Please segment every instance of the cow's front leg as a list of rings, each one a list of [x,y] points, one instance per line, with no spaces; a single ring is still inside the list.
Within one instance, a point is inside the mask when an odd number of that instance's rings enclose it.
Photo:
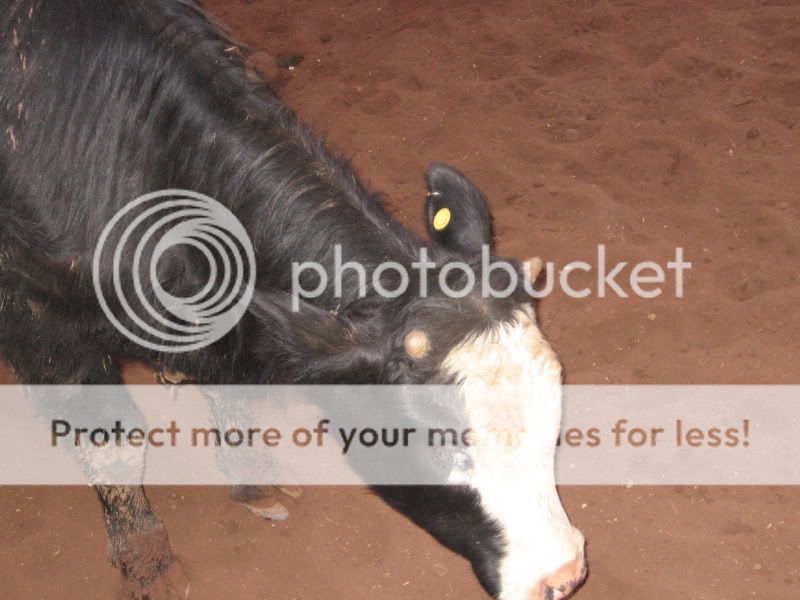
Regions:
[[[122,578],[122,592],[124,600],[182,600],[189,597],[189,581],[180,563],[171,550],[166,531],[160,519],[152,509],[141,486],[94,486],[103,508],[108,537],[109,553],[112,562],[120,571]]]
[[[27,389],[41,414],[58,415],[70,422],[78,423],[87,419],[112,422],[117,418],[133,425],[141,423],[141,415],[123,389],[121,373],[116,363],[97,341],[104,336],[86,336],[83,332],[89,328],[86,324],[63,319],[60,311],[50,310],[50,302],[35,301],[23,295],[21,281],[15,280],[6,288],[0,278],[0,354],[13,369],[21,383],[33,385]],[[104,514],[111,560],[121,573],[125,600],[175,600],[188,598],[189,585],[180,564],[171,551],[164,526],[151,507],[140,485],[120,486],[96,486]],[[134,448],[121,448],[116,454],[107,447],[102,451],[93,452],[74,447],[72,454],[90,481],[103,481],[103,473],[128,475],[124,481],[141,481],[145,453]],[[59,384],[83,384],[79,387],[51,388]],[[110,388],[105,386],[116,386],[117,394],[109,399]]]

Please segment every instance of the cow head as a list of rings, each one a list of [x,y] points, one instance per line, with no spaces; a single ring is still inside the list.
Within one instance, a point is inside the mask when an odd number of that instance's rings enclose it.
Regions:
[[[450,486],[377,486],[376,493],[447,546],[468,558],[484,588],[494,597],[504,600],[558,600],[566,597],[585,579],[584,536],[571,525],[558,496],[554,475],[554,455],[560,426],[562,369],[559,360],[538,327],[529,296],[518,286],[500,297],[484,297],[479,289],[456,299],[447,294],[436,275],[449,262],[460,261],[473,267],[479,279],[482,248],[491,244],[490,222],[483,194],[463,175],[443,165],[429,169],[426,215],[436,269],[430,274],[425,298],[413,293],[349,313],[308,307],[291,318],[283,307],[262,298],[256,301],[258,316],[281,331],[280,365],[297,373],[298,381],[411,384],[451,384],[457,386],[463,403],[463,419],[476,436],[508,428],[525,433],[511,444],[477,443],[470,447],[466,461],[453,461],[449,472]],[[506,271],[492,272],[491,277],[499,280],[493,289],[506,289]],[[462,271],[454,271],[448,289],[457,288]]]

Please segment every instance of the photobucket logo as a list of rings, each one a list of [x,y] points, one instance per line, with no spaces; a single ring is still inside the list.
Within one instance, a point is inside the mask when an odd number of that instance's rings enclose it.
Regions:
[[[299,311],[301,300],[317,298],[331,291],[337,300],[344,296],[344,281],[358,280],[358,298],[366,297],[368,288],[379,297],[396,298],[407,293],[413,280],[419,287],[412,292],[423,298],[428,297],[431,282],[445,297],[462,298],[476,293],[485,298],[508,298],[521,287],[533,298],[543,298],[558,290],[571,298],[580,299],[594,295],[601,299],[610,295],[622,298],[633,296],[646,299],[656,298],[663,293],[665,285],[674,277],[674,293],[676,298],[684,298],[684,274],[693,264],[685,260],[683,248],[677,246],[673,260],[668,260],[665,265],[652,261],[644,261],[630,265],[625,260],[609,265],[605,244],[598,244],[595,265],[582,261],[571,261],[558,270],[553,262],[542,263],[540,259],[527,260],[519,269],[507,261],[492,258],[489,246],[483,245],[479,267],[456,260],[439,266],[429,258],[427,248],[421,248],[418,259],[410,264],[410,270],[406,265],[393,261],[384,262],[369,270],[362,264],[355,261],[344,262],[341,244],[334,247],[334,262],[331,275],[322,264],[312,261],[292,263],[292,310]],[[541,270],[546,273],[543,286],[534,285]],[[383,276],[391,272],[392,287],[388,287]],[[492,277],[498,272],[503,273],[502,277]],[[455,279],[459,282],[452,286],[451,279]]]
[[[95,292],[105,315],[122,334],[139,345],[160,352],[179,353],[203,348],[220,339],[236,325],[245,313],[254,292],[256,272],[255,256],[250,238],[236,216],[216,200],[202,194],[187,190],[169,189],[146,194],[125,205],[104,228],[94,253],[92,269]],[[113,282],[114,301],[109,302],[104,291]],[[197,280],[197,273],[203,273],[202,281]]]

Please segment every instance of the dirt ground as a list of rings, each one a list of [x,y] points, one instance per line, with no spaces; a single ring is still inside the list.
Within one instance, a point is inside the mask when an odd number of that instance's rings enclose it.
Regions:
[[[575,259],[594,263],[597,243],[606,243],[610,260],[666,262],[680,245],[694,265],[682,301],[669,292],[656,299],[572,299],[559,292],[540,303],[541,322],[563,361],[569,383],[798,383],[800,278],[800,3],[788,0],[452,2],[357,0],[346,2],[208,1],[208,6],[242,41],[295,67],[277,71],[282,96],[352,161],[370,185],[387,193],[389,207],[408,226],[420,227],[424,168],[431,160],[450,162],[471,175],[490,197],[501,252],[523,258],[535,254],[562,265]],[[468,566],[362,489],[312,488],[290,506],[292,518],[283,524],[261,523],[228,501],[223,488],[157,488],[149,491],[191,576],[195,600],[363,598],[396,599],[485,599]],[[560,490],[569,513],[589,539],[590,579],[577,597],[582,600],[787,600],[800,597],[800,488],[607,488],[571,487]],[[78,488],[3,488],[0,493],[0,575],[5,599],[112,599],[118,576],[106,561],[101,516],[90,487]],[[150,373],[132,368],[129,381],[152,381]],[[262,55],[255,61],[273,72],[272,60]]]

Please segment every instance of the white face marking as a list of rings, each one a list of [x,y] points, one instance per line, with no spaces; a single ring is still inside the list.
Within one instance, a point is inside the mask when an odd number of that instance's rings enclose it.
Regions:
[[[469,472],[452,473],[452,479],[469,485],[479,493],[484,510],[497,521],[504,535],[507,553],[500,566],[501,600],[528,600],[541,597],[533,593],[546,577],[572,561],[583,561],[584,538],[570,523],[558,497],[554,478],[554,455],[561,418],[561,364],[535,323],[532,311],[517,311],[515,323],[503,324],[481,336],[470,339],[451,351],[443,365],[460,381],[464,396],[467,421],[476,436],[470,449],[473,467]]]

